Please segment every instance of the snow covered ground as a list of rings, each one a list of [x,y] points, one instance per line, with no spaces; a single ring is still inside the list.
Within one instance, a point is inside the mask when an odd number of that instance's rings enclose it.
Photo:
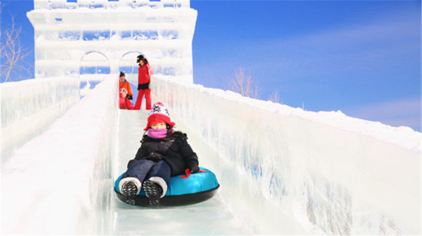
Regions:
[[[113,181],[125,168],[126,162],[135,154],[145,121],[145,113],[134,111],[117,111],[117,78],[112,78],[104,81],[41,134],[25,144],[1,167],[1,233],[108,234],[144,234],[173,232],[191,234],[294,234],[320,233],[331,234],[421,234],[420,196],[420,178],[421,134],[405,127],[397,128],[344,116],[340,112],[324,113],[309,112],[273,103],[245,98],[231,92],[172,82],[155,77],[153,85],[153,101],[162,101],[167,105],[177,128],[188,133],[189,141],[199,156],[201,165],[214,170],[221,185],[218,195],[206,202],[190,206],[155,210],[128,206],[120,202],[113,194]]]

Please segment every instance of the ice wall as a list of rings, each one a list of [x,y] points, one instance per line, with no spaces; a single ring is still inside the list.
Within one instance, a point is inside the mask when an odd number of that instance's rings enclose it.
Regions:
[[[2,165],[1,175],[2,179],[1,190],[1,219],[0,234],[70,234],[74,235],[89,234],[101,234],[102,224],[107,221],[105,216],[110,204],[110,193],[112,184],[110,173],[110,164],[111,156],[115,152],[117,115],[117,81],[109,79],[101,83],[91,93],[70,109],[39,136],[28,142],[13,155],[10,160]],[[28,103],[28,107],[33,105]]]
[[[421,233],[420,198],[420,182],[421,134],[406,127],[395,128],[378,123],[348,117],[340,112],[309,112],[274,103],[246,98],[232,92],[206,88],[198,85],[186,85],[155,77],[152,86],[154,101],[161,101],[167,104],[175,121],[182,125],[190,135],[200,137],[205,144],[213,147],[214,153],[208,152],[199,153],[200,156],[211,156],[214,160],[207,163],[216,173],[222,185],[220,192],[230,209],[257,233],[311,233],[344,234],[412,234]]]
[[[144,55],[154,67],[154,73],[181,78],[186,82],[193,83],[192,70],[192,43],[197,14],[197,10],[190,8],[190,0],[164,0],[160,1],[136,0],[79,0],[75,1],[57,0],[34,0],[35,9],[26,14],[34,27],[35,57],[35,72],[36,78],[57,76],[81,76],[88,80],[97,74],[100,78],[110,73],[117,75],[121,71],[128,73],[137,71],[136,57],[140,54]]]
[[[4,83],[0,84],[1,104],[1,145],[2,163],[12,153],[14,149],[38,134],[43,130],[57,118],[63,114],[69,107],[79,101],[79,80],[76,79],[52,78],[40,80],[28,80],[16,82]]]
[[[34,0],[34,4],[36,9],[74,9],[79,7],[92,8],[90,9],[101,8],[107,8],[126,7],[130,8],[143,7],[149,7],[153,8],[162,7],[169,7],[173,8],[188,7],[190,6],[190,0],[162,0],[158,1],[150,0]]]

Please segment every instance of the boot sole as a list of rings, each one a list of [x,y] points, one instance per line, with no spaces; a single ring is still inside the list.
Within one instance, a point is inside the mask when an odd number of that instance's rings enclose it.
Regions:
[[[137,191],[138,191],[137,187],[134,183],[130,182],[126,183],[122,186],[122,193],[125,197],[130,198],[134,198],[132,197],[136,196]]]
[[[162,190],[160,186],[152,181],[146,180],[143,184],[143,188],[145,192],[146,197],[149,199],[149,204],[153,206],[159,205],[160,197],[162,193]]]

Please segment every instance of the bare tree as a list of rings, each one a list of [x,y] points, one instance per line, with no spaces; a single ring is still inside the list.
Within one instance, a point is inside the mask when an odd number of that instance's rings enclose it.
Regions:
[[[20,62],[29,55],[29,51],[25,50],[20,43],[19,39],[21,32],[21,27],[16,27],[15,21],[12,16],[10,27],[4,31],[3,31],[1,36],[2,42],[0,46],[0,71],[1,81],[4,82],[8,81],[13,71],[25,72],[30,74],[29,66],[26,66]]]
[[[230,87],[230,89],[241,94],[241,95],[254,98],[258,98],[259,95],[258,88],[254,83],[251,75],[245,73],[243,68],[239,67],[235,72],[234,78],[231,82]]]
[[[274,91],[276,92],[273,92],[269,98],[270,101],[277,103],[281,103],[281,99],[279,94],[278,91]]]

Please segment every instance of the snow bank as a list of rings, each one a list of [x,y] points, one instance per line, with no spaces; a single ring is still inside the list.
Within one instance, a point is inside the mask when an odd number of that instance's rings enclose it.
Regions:
[[[209,152],[198,153],[216,173],[222,185],[220,193],[227,205],[233,212],[256,232],[279,233],[376,234],[413,234],[420,233],[420,180],[421,134],[406,127],[395,128],[378,123],[348,117],[340,112],[309,112],[279,104],[242,97],[234,92],[205,88],[198,85],[183,84],[156,77],[153,81],[153,101],[159,100],[167,104],[175,121],[186,125],[190,136],[198,136],[203,142],[212,147],[216,155]]]
[[[1,204],[2,208],[1,233],[9,234],[14,233],[49,234],[90,234],[99,233],[102,228],[101,223],[110,204],[109,200],[110,194],[104,194],[110,191],[112,185],[111,181],[109,160],[114,151],[117,117],[117,80],[110,79],[99,84],[91,93],[70,109],[41,135],[28,142],[15,153],[2,167]]]
[[[12,153],[15,148],[37,135],[56,119],[60,116],[71,106],[79,100],[79,83],[78,79],[60,78],[51,78],[39,80],[28,80],[17,82],[4,83],[0,84],[1,104],[1,146],[2,162]]]

